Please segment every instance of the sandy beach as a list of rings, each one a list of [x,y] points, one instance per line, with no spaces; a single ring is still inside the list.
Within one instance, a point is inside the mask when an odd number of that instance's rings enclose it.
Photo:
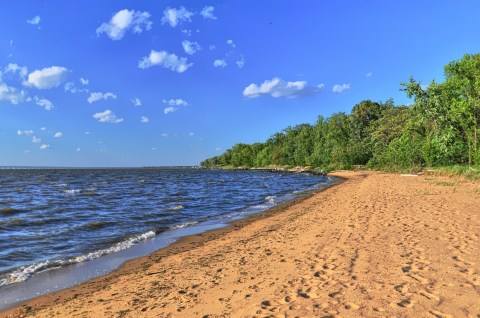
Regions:
[[[345,178],[344,182],[308,197],[245,220],[237,221],[230,227],[188,237],[146,257],[130,261],[113,273],[66,290],[32,300],[22,306],[0,313],[0,317],[367,317],[480,317],[480,183],[461,178],[430,175],[415,176],[363,171],[359,172],[337,172],[332,175]]]

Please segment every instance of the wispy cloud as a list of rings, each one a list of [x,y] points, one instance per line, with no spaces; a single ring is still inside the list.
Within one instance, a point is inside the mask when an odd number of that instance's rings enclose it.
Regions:
[[[26,92],[22,90],[19,90],[16,88],[8,85],[2,81],[0,77],[0,101],[7,101],[14,105],[17,105],[23,102],[26,98]]]
[[[5,67],[4,71],[6,74],[10,73],[14,74],[18,73],[22,79],[26,79],[25,78],[28,73],[28,70],[26,66],[20,66],[14,63],[10,63]]]
[[[197,51],[201,50],[201,46],[196,42],[192,42],[188,40],[184,40],[183,42],[182,40],[182,46],[186,54],[192,55],[196,53]]]
[[[125,119],[121,118],[118,118],[114,112],[110,110],[106,110],[103,112],[95,113],[92,117],[96,119],[100,122],[105,123],[119,123],[123,121]]]
[[[69,72],[70,72],[67,68],[59,66],[53,66],[31,72],[28,76],[28,79],[24,83],[25,86],[33,86],[39,89],[49,89],[57,87],[67,78]]]
[[[227,66],[227,64],[225,60],[226,59],[217,59],[213,62],[213,66],[216,67],[223,67],[223,68]]]
[[[213,13],[215,8],[212,6],[206,6],[201,10],[200,14],[203,18],[208,19],[216,20],[217,18]]]
[[[140,122],[143,123],[149,123],[149,118],[145,116],[141,116]]]
[[[88,98],[87,97],[87,102],[91,104],[102,99],[105,100],[109,99],[110,98],[115,99],[118,97],[113,93],[109,92],[105,93],[99,92],[92,92]]]
[[[245,60],[243,56],[241,56],[240,59],[235,62],[238,68],[243,68],[245,64]]]
[[[233,48],[236,48],[236,45],[232,39],[229,39],[225,42]]]
[[[176,98],[178,99],[174,99],[166,100],[167,99],[162,100],[162,103],[171,106],[187,106],[188,104],[188,102],[180,98]]]
[[[38,144],[42,142],[42,139],[40,137],[32,136],[32,143]]]
[[[45,150],[49,148],[51,146],[47,144],[42,144],[41,146],[40,144],[40,149],[43,150]]]
[[[177,9],[175,8],[171,8],[167,7],[164,11],[164,15],[162,19],[162,24],[164,24],[168,23],[171,27],[175,27],[180,24],[184,22],[190,22],[191,18],[194,14],[193,12],[188,10],[184,7],[183,6]]]
[[[73,94],[80,93],[88,93],[90,90],[87,88],[80,88],[76,87],[75,83],[73,82],[67,82],[64,86],[64,90]],[[80,81],[82,80],[81,78]]]
[[[88,85],[89,84],[89,80],[82,77],[81,79],[80,77],[80,81],[82,85]]]
[[[142,105],[142,104],[141,100],[137,97],[135,97],[135,98],[131,100],[131,101],[135,107],[138,107]]]
[[[28,136],[32,136],[34,133],[34,131],[32,130],[17,130],[17,135],[21,136],[23,135]]]
[[[61,138],[63,135],[63,133],[61,132],[57,132],[54,134],[54,138]]]
[[[184,72],[194,64],[192,63],[188,63],[187,58],[179,58],[177,55],[168,53],[167,51],[158,51],[152,50],[148,56],[143,58],[139,62],[138,67],[142,69],[146,69],[157,65],[175,72],[180,73]]]
[[[275,76],[272,80],[265,80],[262,84],[258,85],[253,83],[246,87],[243,92],[243,95],[248,98],[254,98],[258,97],[262,95],[270,95],[275,98],[283,97],[290,98],[294,98],[308,96],[313,95],[317,93],[323,88],[324,84],[314,85],[310,85],[305,81],[297,81],[293,82],[289,81],[285,81]]]
[[[172,113],[178,110],[178,109],[172,106],[173,107],[170,107],[164,108],[164,114],[166,115],[170,113]]]
[[[127,31],[131,31],[134,33],[141,33],[144,29],[148,31],[152,28],[152,23],[150,20],[151,16],[149,12],[143,12],[131,10],[124,9],[124,10],[119,11],[113,15],[109,22],[104,23],[96,29],[97,37],[104,33],[112,40],[118,40],[122,39]]]
[[[41,21],[41,17],[38,15],[26,21],[29,24],[34,25],[38,25]]]
[[[48,111],[49,111],[55,108],[54,107],[53,103],[49,100],[44,98],[40,98],[36,96],[34,98],[36,105],[37,105],[43,108]]]
[[[335,93],[341,93],[351,88],[349,82],[348,84],[344,83],[345,84],[335,84],[332,88],[332,92]]]

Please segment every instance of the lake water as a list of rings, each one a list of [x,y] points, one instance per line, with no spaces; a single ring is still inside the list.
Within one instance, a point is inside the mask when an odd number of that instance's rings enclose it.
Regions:
[[[173,231],[181,229],[187,234],[195,229],[208,229],[227,222],[266,210],[283,201],[291,199],[307,191],[328,186],[333,180],[327,177],[304,174],[262,172],[258,171],[233,171],[186,168],[160,168],[156,169],[76,169],[0,170],[0,289],[22,282],[51,269],[67,268],[71,265],[104,258],[116,253],[125,253],[130,248],[158,237],[167,237]]]

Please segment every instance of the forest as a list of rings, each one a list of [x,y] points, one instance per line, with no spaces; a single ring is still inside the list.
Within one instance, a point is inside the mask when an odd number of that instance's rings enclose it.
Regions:
[[[407,83],[401,83],[401,89],[415,102],[408,106],[395,106],[393,100],[382,102],[364,100],[353,106],[351,113],[338,112],[327,118],[319,116],[314,124],[299,124],[276,133],[263,143],[246,144],[240,143],[218,156],[204,160],[201,165],[205,167],[289,167],[300,166],[325,169],[347,169],[357,166],[394,171],[432,167],[459,165],[470,166],[480,165],[480,54],[467,54],[462,59],[451,62],[444,67],[445,79],[443,83],[432,82],[425,87],[411,77]]]

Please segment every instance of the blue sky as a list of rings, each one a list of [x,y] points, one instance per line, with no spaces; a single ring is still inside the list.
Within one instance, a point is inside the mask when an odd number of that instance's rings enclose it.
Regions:
[[[239,142],[262,142],[281,129],[301,123],[314,123],[318,115],[328,116],[339,111],[349,112],[355,104],[365,99],[385,101],[392,97],[397,105],[411,103],[400,89],[400,84],[411,76],[425,83],[443,80],[443,65],[468,53],[480,53],[480,1],[285,1],[164,1],[142,0],[94,1],[50,0],[44,1],[4,0],[0,5],[0,165],[81,166],[127,166],[196,165],[203,159],[219,154]]]

